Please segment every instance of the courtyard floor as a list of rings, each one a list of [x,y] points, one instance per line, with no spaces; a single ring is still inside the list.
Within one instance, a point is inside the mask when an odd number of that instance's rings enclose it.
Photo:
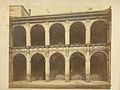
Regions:
[[[109,90],[110,86],[111,85],[107,82],[103,81],[94,81],[88,82],[77,80],[73,80],[69,82],[66,82],[62,80],[56,80],[47,82],[45,81],[37,80],[35,81],[30,82],[24,81],[22,81],[10,82],[9,87],[12,88],[49,88],[53,89],[51,88],[55,89],[58,88],[63,89],[61,88],[68,89],[78,88],[81,89],[79,88],[83,89],[81,88],[92,89],[104,89]]]

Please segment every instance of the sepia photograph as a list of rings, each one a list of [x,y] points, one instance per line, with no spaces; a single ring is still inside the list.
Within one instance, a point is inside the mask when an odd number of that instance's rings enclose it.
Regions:
[[[35,12],[38,14],[34,14],[35,10],[39,10],[41,8],[35,5],[26,9],[24,5],[10,5],[9,8],[9,66],[9,87],[12,88],[51,88],[90,88],[98,88],[109,89],[111,84],[111,10],[112,10],[111,6],[105,6],[104,8],[96,7],[97,8],[88,7],[81,10],[82,6],[77,10],[72,10],[77,7],[71,8],[67,6],[68,11],[66,10],[62,12],[61,6],[55,6],[58,10],[58,7],[61,11],[55,12],[52,6],[44,11],[47,12],[42,14],[38,11]],[[47,7],[44,4],[43,7]],[[64,5],[63,9],[67,7],[65,7]]]
[[[83,0],[85,1],[79,0],[33,0],[7,0],[3,1],[0,1],[0,21],[0,25],[1,29],[0,34],[0,80],[0,90],[37,90],[35,89],[47,90],[51,89],[54,90],[58,89],[63,90],[69,89],[70,90],[120,90],[120,60],[120,53],[119,26],[119,12],[120,14],[119,0],[114,1],[112,0]]]

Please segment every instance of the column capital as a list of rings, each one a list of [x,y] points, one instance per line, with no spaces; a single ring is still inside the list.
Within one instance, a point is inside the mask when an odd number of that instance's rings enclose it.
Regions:
[[[86,19],[86,23],[90,23],[90,19]]]
[[[69,31],[70,25],[70,21],[65,21],[65,31]]]
[[[65,21],[68,25],[70,21],[68,20]]]
[[[15,60],[10,60],[10,62],[13,62]]]
[[[31,23],[27,22],[26,21],[26,25],[29,25]]]
[[[45,25],[49,25],[49,22],[45,22]]]
[[[30,58],[27,62],[30,63],[31,63],[31,62]]]
[[[66,63],[70,63],[70,60],[65,60]]]

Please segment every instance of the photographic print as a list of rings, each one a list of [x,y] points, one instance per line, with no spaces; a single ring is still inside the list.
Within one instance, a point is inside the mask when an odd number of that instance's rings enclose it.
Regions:
[[[80,1],[73,3],[73,0],[69,1],[69,4],[65,2],[65,4],[60,1],[54,1],[50,1],[55,3],[46,2],[46,5],[42,4],[32,5],[33,0],[27,4],[13,4],[9,5],[9,88],[36,88],[43,89],[41,88],[54,89],[101,89],[106,90],[110,89],[111,85],[111,30],[112,32],[111,25],[111,15],[112,7],[104,2],[99,4],[98,0],[97,2],[88,1]],[[92,3],[87,5],[83,3]]]

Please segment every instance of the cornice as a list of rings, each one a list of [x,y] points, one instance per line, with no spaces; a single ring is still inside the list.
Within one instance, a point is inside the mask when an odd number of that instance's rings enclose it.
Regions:
[[[109,17],[111,14],[111,9],[107,9],[105,10],[97,11],[85,12],[73,13],[61,14],[47,15],[32,16],[24,17],[10,17],[10,22],[13,24],[23,24],[28,22],[31,23],[37,23],[50,22],[63,21],[70,20],[68,21],[73,20],[82,20],[86,19],[90,18],[88,19],[103,18],[109,18]]]

